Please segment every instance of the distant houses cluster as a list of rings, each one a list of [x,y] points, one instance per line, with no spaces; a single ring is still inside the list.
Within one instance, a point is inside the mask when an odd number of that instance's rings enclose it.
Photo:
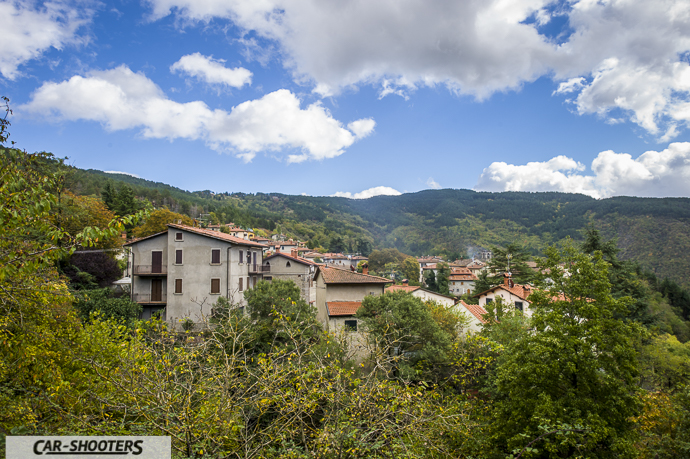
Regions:
[[[447,262],[437,256],[418,257],[420,277],[412,286],[407,280],[397,284],[390,278],[368,274],[368,258],[360,254],[322,253],[310,250],[305,242],[289,239],[281,234],[266,237],[258,236],[253,230],[227,225],[212,225],[204,228],[168,223],[166,231],[127,242],[129,257],[127,275],[131,280],[130,298],[143,307],[142,319],[147,319],[157,314],[164,320],[179,327],[184,321],[203,322],[212,314],[212,305],[222,296],[237,308],[245,308],[244,290],[253,288],[259,281],[288,280],[294,282],[304,300],[316,309],[318,319],[330,330],[358,330],[357,312],[366,296],[395,291],[406,292],[425,301],[432,301],[456,309],[468,318],[470,331],[478,331],[486,321],[486,305],[499,298],[529,315],[530,286],[514,284],[508,276],[502,284],[484,292],[475,292],[475,286],[479,274],[487,269],[490,253],[482,252],[482,259],[466,259]],[[450,272],[448,278],[449,294],[440,294],[424,287],[425,273],[432,271],[437,275],[441,263],[446,263]],[[460,295],[477,295],[479,305],[469,304],[459,299]]]

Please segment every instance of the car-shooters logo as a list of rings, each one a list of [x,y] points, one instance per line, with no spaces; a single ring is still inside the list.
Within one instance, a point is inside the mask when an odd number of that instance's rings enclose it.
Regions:
[[[58,456],[62,459],[77,458],[81,459],[92,458],[130,457],[140,459],[171,459],[171,437],[147,436],[125,437],[55,436],[6,436],[6,459],[21,459],[54,456]]]

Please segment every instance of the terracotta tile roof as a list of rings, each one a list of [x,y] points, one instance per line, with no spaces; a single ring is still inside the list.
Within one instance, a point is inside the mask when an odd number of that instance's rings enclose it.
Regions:
[[[157,233],[147,236],[139,238],[135,238],[129,241],[122,245],[126,246],[142,241],[148,239],[167,234],[167,230],[162,232]]]
[[[494,291],[498,289],[502,289],[526,301],[529,296],[534,289],[528,285],[515,284],[511,287],[509,287],[504,284],[501,284],[478,294],[474,296],[476,297]]]
[[[437,264],[435,263],[430,263],[423,267],[422,268],[422,269],[433,270],[437,269]]]
[[[420,286],[412,286],[396,285],[392,285],[390,286],[385,288],[386,293],[387,292],[400,291],[406,291],[404,292],[410,293],[421,288]]]
[[[476,275],[469,273],[471,274],[466,274],[462,273],[464,274],[452,274],[449,276],[449,280],[452,281],[475,281],[478,279]]]
[[[275,253],[263,259],[263,261],[266,261],[280,256],[303,264],[317,266],[315,265],[319,265],[311,260],[310,260],[300,257],[294,257],[294,256],[283,253]]]
[[[350,271],[349,269],[340,269],[333,267],[320,266],[315,276],[318,276],[318,272],[320,272],[326,284],[349,284],[356,283],[361,284],[384,283],[393,283],[392,280],[381,277],[368,275]]]
[[[462,305],[466,310],[479,320],[482,324],[486,324],[488,322],[482,316],[488,313],[485,309],[478,305],[470,304],[465,303],[463,300],[460,300],[458,304]]]
[[[254,247],[265,247],[261,244],[253,242],[224,233],[216,231],[200,228],[191,227],[186,225],[173,224],[169,224],[166,226],[187,231],[216,239],[234,243],[237,244]]]
[[[339,301],[337,302],[327,302],[326,304],[329,316],[350,316],[354,315],[361,306],[361,302],[357,301]]]

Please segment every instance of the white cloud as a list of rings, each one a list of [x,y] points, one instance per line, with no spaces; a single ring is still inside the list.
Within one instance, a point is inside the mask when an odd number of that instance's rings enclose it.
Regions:
[[[216,150],[231,152],[248,162],[260,151],[287,152],[287,162],[299,162],[310,159],[320,160],[341,155],[344,150],[373,129],[373,120],[365,119],[351,122],[352,132],[331,116],[328,110],[319,102],[300,109],[300,100],[288,90],[279,90],[268,94],[259,99],[246,101],[228,111],[211,109],[201,101],[178,103],[167,98],[161,89],[143,74],[133,72],[124,65],[111,70],[90,72],[87,76],[75,76],[61,83],[46,82],[33,93],[31,102],[17,108],[17,112],[23,111],[60,120],[88,120],[100,122],[109,130],[140,129],[143,136],[147,138],[202,140]]]
[[[690,47],[690,5],[688,0],[577,0],[562,2],[547,0],[488,0],[479,2],[436,0],[398,0],[327,2],[316,0],[149,0],[153,19],[172,14],[190,22],[224,18],[244,30],[268,40],[267,48],[276,48],[297,81],[312,83],[316,94],[332,96],[351,86],[370,84],[380,87],[379,97],[396,94],[406,98],[417,88],[444,85],[454,93],[470,94],[482,99],[497,91],[518,90],[525,83],[546,75],[560,85],[554,95],[570,94],[579,114],[596,114],[611,122],[630,119],[661,140],[668,139],[690,124],[690,112],[685,101],[690,97],[690,68],[687,57]],[[565,17],[568,29],[559,42],[539,33],[539,27],[548,24],[556,15]]]
[[[401,194],[400,192],[390,187],[382,186],[377,186],[365,190],[358,193],[353,194],[350,192],[337,192],[331,196],[338,197],[342,197],[352,199],[367,199],[376,196],[383,195],[396,196]]]
[[[140,178],[141,177],[137,175],[132,173],[120,171],[104,171],[105,173],[112,174],[119,174],[131,176],[136,178]]]
[[[216,60],[211,57],[203,56],[199,52],[184,56],[170,67],[170,71],[185,73],[209,84],[215,84],[226,85],[231,87],[240,88],[245,85],[250,85],[252,78],[252,72],[244,68],[240,67],[229,69],[224,66],[225,60],[220,59]]]
[[[337,94],[342,88],[363,83],[381,85],[383,94],[404,94],[420,86],[448,85],[455,91],[485,97],[493,91],[519,87],[524,81],[532,81],[546,71],[544,60],[546,56],[555,52],[555,46],[540,36],[534,27],[521,22],[548,4],[551,0],[489,0],[482,2],[449,2],[445,0],[394,0],[342,2],[325,2],[318,0],[268,0],[223,2],[216,0],[149,0],[154,18],[160,18],[170,14],[192,21],[207,21],[213,18],[225,18],[247,31],[252,31],[278,44],[286,65],[298,81],[313,81],[319,95]]]
[[[426,184],[427,186],[432,189],[440,189],[443,187],[431,177],[430,176],[426,182]]]
[[[494,162],[483,171],[474,189],[484,191],[556,191],[587,194],[596,198],[604,198],[612,196],[667,197],[690,197],[690,142],[671,143],[668,148],[662,151],[647,151],[634,160],[630,154],[602,151],[591,163],[592,175],[584,175],[585,166],[565,156],[558,156],[546,162],[531,162],[524,165],[514,165],[503,162]]]
[[[37,7],[33,1],[25,0],[16,1],[0,1],[0,18],[2,18],[2,31],[0,41],[0,73],[5,79],[14,80],[20,75],[19,66],[31,60],[39,57],[48,49],[52,47],[60,49],[67,45],[82,43],[87,40],[77,35],[80,28],[90,22],[93,12],[88,3],[83,2],[79,5],[72,5],[68,2],[54,1],[46,2]]]

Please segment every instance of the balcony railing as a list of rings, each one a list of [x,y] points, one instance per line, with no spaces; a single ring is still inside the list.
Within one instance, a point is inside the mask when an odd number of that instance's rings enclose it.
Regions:
[[[250,264],[249,267],[249,273],[252,274],[257,274],[266,273],[270,272],[270,266],[265,266],[257,264]]]
[[[163,275],[167,274],[167,266],[138,265],[135,265],[133,271],[134,275]]]
[[[165,304],[167,299],[166,293],[162,293],[160,294],[134,294],[134,302],[144,304]]]

